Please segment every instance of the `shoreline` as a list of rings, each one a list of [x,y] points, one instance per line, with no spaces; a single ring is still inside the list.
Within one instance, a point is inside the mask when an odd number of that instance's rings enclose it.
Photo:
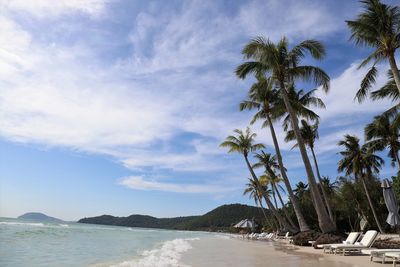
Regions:
[[[227,266],[240,267],[252,266],[256,267],[267,266],[283,266],[287,267],[294,266],[306,267],[311,266],[338,267],[379,267],[381,263],[375,263],[370,261],[368,255],[362,256],[357,254],[350,256],[345,256],[328,254],[324,254],[322,250],[311,248],[313,247],[301,247],[290,244],[282,240],[272,241],[265,241],[245,240],[231,236],[214,236],[212,237],[204,237],[197,240],[190,241],[192,248],[182,253],[181,258],[181,266],[200,267],[204,266],[211,267]]]

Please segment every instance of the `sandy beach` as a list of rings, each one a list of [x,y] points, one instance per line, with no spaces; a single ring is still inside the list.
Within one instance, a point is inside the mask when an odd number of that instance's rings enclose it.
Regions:
[[[331,255],[323,254],[322,250],[317,250],[310,247],[299,247],[288,244],[283,241],[252,241],[229,237],[211,237],[198,240],[191,241],[192,249],[184,253],[182,260],[183,264],[193,267],[206,267],[236,266],[241,267],[252,266],[257,267],[261,266],[304,267],[318,266],[331,267],[357,267],[382,266],[380,263],[376,263],[370,262],[369,257],[357,255],[351,256]],[[391,265],[387,262],[384,266]]]

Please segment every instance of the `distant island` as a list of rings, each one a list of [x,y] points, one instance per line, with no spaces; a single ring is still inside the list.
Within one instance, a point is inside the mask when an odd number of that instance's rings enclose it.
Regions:
[[[36,212],[28,212],[30,213],[26,213],[18,217],[18,219],[33,220],[37,221],[50,222],[63,222],[63,220],[49,216],[46,215],[42,213]]]
[[[78,223],[98,224],[133,227],[154,228],[166,229],[185,230],[219,231],[229,231],[232,226],[241,220],[246,218],[250,219],[254,218],[256,222],[261,222],[264,218],[261,210],[257,207],[239,204],[230,204],[221,206],[201,216],[193,216],[169,218],[160,218],[144,215],[131,215],[127,217],[117,217],[109,215],[105,215],[94,217],[80,219]]]

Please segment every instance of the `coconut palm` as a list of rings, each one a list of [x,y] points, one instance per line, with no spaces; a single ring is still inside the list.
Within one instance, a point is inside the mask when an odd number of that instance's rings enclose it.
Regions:
[[[271,185],[272,189],[273,196],[275,201],[275,205],[278,206],[276,201],[275,194],[277,195],[280,201],[285,216],[290,224],[295,228],[297,228],[290,216],[283,201],[282,197],[279,191],[279,189],[283,191],[285,190],[280,186],[280,182],[285,181],[275,173],[279,170],[279,164],[277,164],[276,157],[268,153],[261,151],[261,153],[256,153],[255,158],[259,161],[252,166],[255,168],[265,167],[265,174],[260,177],[261,178]]]
[[[308,189],[308,184],[305,184],[305,183],[301,181],[297,183],[295,189],[293,190],[298,198],[303,198],[303,196],[307,193]]]
[[[371,177],[373,173],[378,173],[384,162],[383,159],[373,153],[366,145],[362,146],[360,145],[360,141],[358,137],[350,135],[345,135],[344,140],[339,141],[338,145],[344,147],[343,151],[339,152],[342,157],[338,164],[338,171],[343,172],[347,175],[354,175],[356,182],[360,181],[364,189],[369,205],[374,217],[376,223],[381,233],[383,233],[383,231],[377,215],[366,184],[366,179]]]
[[[290,102],[288,94],[288,88],[297,80],[308,81],[322,87],[326,92],[329,88],[329,76],[321,69],[317,67],[309,65],[301,65],[301,61],[305,56],[307,52],[315,59],[322,59],[325,54],[325,48],[320,42],[313,40],[306,40],[295,46],[290,51],[287,39],[283,38],[276,44],[262,37],[257,37],[245,46],[242,52],[246,59],[252,60],[242,64],[236,68],[236,73],[238,77],[244,79],[250,74],[259,74],[270,75],[272,79],[277,85],[287,111],[290,117],[291,125],[296,135],[298,146],[300,151],[307,175],[308,181],[314,201],[314,205],[318,218],[319,226],[322,232],[327,232],[334,231],[336,227],[326,210],[316,181],[310,161],[308,157],[305,145],[300,133],[297,116]]]
[[[298,118],[302,118],[311,121],[315,122],[317,125],[319,122],[319,116],[315,112],[310,109],[310,107],[322,108],[324,109],[326,108],[324,102],[319,98],[315,96],[317,89],[310,90],[306,93],[304,90],[300,89],[301,90],[296,90],[293,84],[288,87],[288,94],[290,103]],[[285,111],[286,116],[283,121],[283,125],[285,132],[290,126],[290,118],[289,114]],[[284,104],[282,99],[280,98],[281,103],[280,106],[285,108]]]
[[[397,162],[400,171],[400,160],[399,156],[400,144],[400,120],[395,118],[391,119],[389,115],[383,114],[375,117],[372,123],[368,124],[365,128],[365,136],[367,141],[369,141],[367,144],[372,151],[381,151],[385,149],[389,149],[388,155],[392,160],[393,166]],[[398,113],[396,117],[400,116]]]
[[[247,166],[251,175],[252,179],[256,184],[261,193],[263,191],[263,196],[267,204],[276,218],[285,228],[291,231],[295,231],[273,206],[272,202],[266,194],[265,195],[264,189],[260,183],[258,178],[253,169],[249,161],[248,157],[250,153],[254,152],[259,149],[264,148],[264,145],[258,143],[254,143],[254,141],[256,134],[251,132],[248,126],[244,132],[238,129],[233,130],[236,135],[228,136],[225,141],[220,144],[220,147],[224,147],[229,148],[228,153],[236,152],[242,154],[245,160]]]
[[[262,203],[263,194],[264,193],[259,191],[257,185],[252,179],[248,178],[249,181],[246,185],[246,187],[243,193],[243,195],[245,195],[249,194],[249,198],[252,198],[254,201],[256,205],[256,206],[260,208],[267,222],[268,222],[272,219],[272,223],[275,225],[276,229],[280,229],[279,228],[276,224],[275,220],[273,218],[269,218],[265,212],[265,210]],[[263,191],[267,194],[271,193],[268,190]]]
[[[318,123],[311,125],[305,120],[301,120],[301,126],[300,130],[303,140],[310,150],[313,158],[314,164],[319,182],[321,190],[325,203],[328,213],[332,221],[334,221],[334,218],[329,199],[328,195],[324,188],[322,184],[322,177],[320,173],[319,167],[314,148],[315,140],[319,139],[318,128]],[[297,139],[293,130],[288,130],[285,140],[287,142],[292,141]],[[297,146],[297,142],[294,146],[295,147]]]
[[[388,60],[395,82],[398,91],[400,92],[400,77],[398,68],[396,63],[395,56],[396,51],[400,46],[400,9],[396,6],[391,6],[384,4],[379,0],[364,0],[360,1],[363,5],[363,10],[354,21],[346,21],[351,31],[351,39],[358,45],[372,47],[375,50],[359,65],[359,69],[372,61],[373,64],[362,81],[359,92],[357,94],[357,100],[362,101],[365,97],[375,81],[378,72],[377,71],[376,64],[384,60]]]
[[[258,120],[263,120],[263,127],[269,127],[270,132],[272,137],[280,172],[286,187],[290,200],[292,203],[299,225],[301,231],[308,231],[310,229],[305,220],[297,200],[293,193],[291,185],[284,166],[283,161],[273,123],[284,115],[284,109],[282,107],[282,101],[280,100],[279,93],[273,86],[273,81],[271,78],[267,78],[260,74],[256,76],[257,82],[253,84],[249,91],[248,99],[240,103],[240,110],[249,109],[247,110],[257,109],[258,111],[253,117],[251,124]],[[308,117],[312,117],[312,111],[307,112],[307,108],[301,108],[302,114],[308,113]],[[307,101],[304,101],[306,105]],[[307,98],[303,99],[307,100]]]

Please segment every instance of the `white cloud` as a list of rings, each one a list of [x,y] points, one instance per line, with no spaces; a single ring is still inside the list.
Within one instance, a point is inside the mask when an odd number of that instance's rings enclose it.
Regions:
[[[141,176],[131,176],[122,179],[119,184],[135,190],[162,191],[181,193],[204,193],[209,194],[218,193],[222,193],[236,190],[237,188],[230,187],[219,185],[188,184],[166,183],[150,180],[146,180]]]
[[[233,15],[220,15],[220,9],[213,9],[213,2],[187,1],[181,10],[170,13],[157,11],[157,13],[143,12],[136,17],[134,27],[126,39],[131,41],[133,52],[130,57],[102,65],[103,54],[99,54],[83,36],[71,43],[65,44],[61,41],[53,43],[45,43],[31,32],[13,20],[10,13],[22,10],[42,20],[48,15],[57,16],[76,11],[95,16],[104,13],[105,1],[34,1],[0,1],[0,7],[9,11],[0,18],[0,136],[7,140],[51,146],[60,146],[87,152],[110,155],[132,170],[144,173],[146,169],[166,169],[189,172],[217,172],[225,184],[234,179],[232,174],[242,173],[243,167],[234,156],[220,156],[227,151],[218,148],[218,144],[235,128],[244,128],[248,123],[251,114],[238,112],[238,102],[244,98],[248,82],[237,81],[233,73],[234,66],[240,62],[240,50],[247,39],[261,33],[276,39],[285,33],[290,39],[320,36],[337,31],[336,17],[332,17],[326,7],[318,4],[312,9],[276,1],[268,2],[266,13],[261,14],[256,1],[245,4]],[[332,90],[325,98],[328,108],[328,112],[321,112],[323,123],[352,111],[362,112],[363,108],[352,102],[352,91],[358,87],[360,75],[352,66],[332,82]],[[213,191],[216,185],[167,184],[137,176],[123,180],[126,186],[179,192],[184,190],[190,192]],[[258,140],[272,145],[268,129],[259,130],[258,124],[252,128],[260,133]],[[292,146],[283,142],[284,134],[281,127],[276,127],[282,148],[287,150]],[[280,13],[284,11],[294,16],[286,20]],[[109,39],[112,34],[107,33],[98,40]],[[93,34],[105,34],[94,30]],[[48,27],[58,27],[57,23]]]
[[[354,98],[360,86],[362,80],[368,70],[367,68],[357,69],[359,62],[357,61],[352,64],[337,77],[331,80],[331,88],[328,95],[319,90],[318,94],[323,100],[327,108],[319,113],[323,122],[327,122],[328,120],[336,125],[350,124],[354,124],[354,119],[358,116],[362,116],[368,113],[372,114],[377,113],[389,108],[391,105],[390,101],[385,100],[377,101],[373,101],[368,98],[362,103],[358,103]],[[387,70],[383,66],[379,66],[379,72],[380,74],[374,87],[374,88],[378,88],[383,85],[386,79],[385,75]],[[343,117],[348,117],[348,120],[343,121]]]
[[[70,12],[74,12],[79,11],[88,14],[92,16],[97,16],[101,14],[104,10],[106,2],[105,0],[41,0],[28,1],[24,0],[0,0],[0,10],[22,11],[27,12],[37,17],[42,18],[50,16],[58,16]]]

